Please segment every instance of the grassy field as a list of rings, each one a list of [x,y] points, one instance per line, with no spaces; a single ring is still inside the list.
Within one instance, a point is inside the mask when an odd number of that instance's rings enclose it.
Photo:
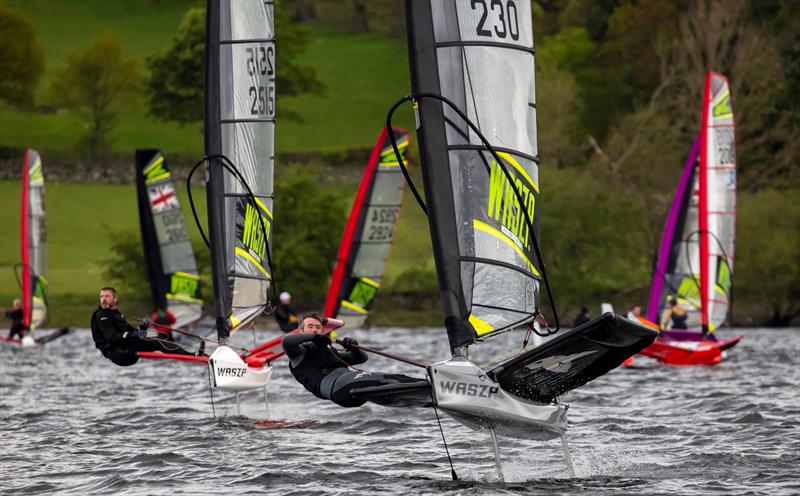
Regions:
[[[50,324],[85,325],[86,315],[95,304],[97,289],[107,282],[102,276],[103,262],[111,257],[109,249],[113,236],[123,231],[138,229],[135,188],[131,185],[120,185],[48,182],[46,188],[49,296],[52,310]],[[20,181],[0,181],[0,259],[0,307],[7,307],[19,291],[14,271],[15,264],[19,262],[19,223]],[[409,267],[433,267],[427,227],[422,213],[409,195],[401,213],[398,229],[399,241],[392,251],[387,272],[387,290],[391,290],[392,282]],[[180,194],[193,239],[200,241],[200,235],[189,217],[188,202],[185,193],[181,188]],[[205,195],[201,187],[194,192],[200,218],[205,219]],[[342,184],[332,185],[340,194],[352,196],[353,187]]]
[[[355,34],[315,27],[312,31],[311,42],[302,60],[316,69],[319,78],[328,87],[325,95],[281,99],[278,87],[278,115],[277,146],[280,151],[334,150],[370,146],[383,122],[389,106],[410,90],[407,55],[404,41],[368,34]],[[37,105],[47,105],[51,101],[49,85],[63,67],[66,53],[84,51],[97,34],[106,31],[118,33],[127,53],[143,60],[161,49],[171,40],[185,11],[198,2],[191,0],[167,0],[156,2],[137,0],[11,0],[10,4],[28,14],[38,27],[38,37],[44,48],[46,65],[45,72],[37,91]],[[184,126],[160,121],[148,115],[142,101],[129,101],[120,109],[119,124],[113,135],[112,146],[115,150],[130,150],[143,147],[159,147],[168,152],[202,153],[203,142],[200,124]],[[44,151],[74,148],[85,126],[81,116],[74,112],[29,113],[11,110],[6,104],[0,107],[0,145],[21,147],[32,146]],[[414,122],[410,109],[398,112],[397,123],[409,126]],[[302,117],[302,123],[281,119],[281,107]]]

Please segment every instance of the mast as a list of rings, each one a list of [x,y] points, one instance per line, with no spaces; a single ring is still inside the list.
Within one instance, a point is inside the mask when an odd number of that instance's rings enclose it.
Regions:
[[[268,252],[271,242],[274,154],[275,98],[275,47],[273,2],[269,0],[209,0],[207,10],[205,146],[209,165],[207,196],[214,285],[216,326],[219,339],[226,340],[229,334],[258,316],[267,305],[271,277]]]
[[[47,261],[45,215],[45,188],[41,157],[37,151],[28,148],[24,155],[22,200],[21,211],[21,240],[23,324],[33,330],[45,321],[47,313],[47,283],[46,279]]]
[[[418,135],[430,230],[450,346],[454,352],[478,339],[531,322],[538,309],[539,275],[531,238],[538,233],[539,194],[532,19],[530,1],[500,0],[491,2],[463,0],[407,0],[406,9],[413,94],[429,93],[449,99],[474,123],[502,159],[500,165],[483,141],[454,110],[433,97],[418,98]],[[524,213],[534,222],[531,233]]]

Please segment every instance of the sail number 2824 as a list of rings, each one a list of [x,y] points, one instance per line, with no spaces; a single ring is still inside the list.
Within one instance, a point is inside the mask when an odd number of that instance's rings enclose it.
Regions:
[[[515,41],[519,40],[519,26],[517,6],[513,0],[471,0],[471,8],[480,12],[481,16],[476,27],[476,35],[484,37],[497,37],[503,39],[510,38]],[[488,20],[491,13],[493,20]]]

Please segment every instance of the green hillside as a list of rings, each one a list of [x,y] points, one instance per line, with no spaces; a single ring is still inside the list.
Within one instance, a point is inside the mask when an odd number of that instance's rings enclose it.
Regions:
[[[279,87],[277,117],[280,123],[276,138],[278,151],[338,150],[371,145],[390,105],[409,92],[408,64],[405,45],[402,41],[374,34],[351,34],[331,28],[312,27],[310,44],[300,61],[313,66],[328,89],[324,95],[310,95],[281,99]],[[112,31],[119,35],[127,52],[143,60],[163,48],[172,38],[185,11],[197,2],[186,0],[168,0],[157,2],[138,0],[15,0],[8,2],[30,16],[38,28],[38,35],[45,52],[45,72],[37,92],[37,105],[41,112],[18,112],[0,104],[0,146],[35,147],[43,151],[73,149],[83,129],[83,121],[73,112],[53,111],[50,83],[64,66],[66,53],[84,51],[99,32]],[[129,101],[120,116],[119,125],[113,134],[112,149],[123,151],[156,146],[168,152],[202,153],[203,141],[200,124],[184,126],[163,122],[147,114],[143,101]],[[409,126],[413,122],[410,110],[398,113],[397,123]],[[302,122],[281,119],[281,108],[301,116]]]

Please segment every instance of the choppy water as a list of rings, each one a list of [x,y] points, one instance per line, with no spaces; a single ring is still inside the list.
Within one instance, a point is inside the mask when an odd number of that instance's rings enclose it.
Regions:
[[[443,424],[460,482],[453,482],[432,409],[388,409],[371,405],[347,410],[314,398],[296,383],[282,364],[277,365],[269,393],[269,413],[260,394],[243,395],[240,416],[232,394],[214,394],[217,418],[213,418],[205,369],[192,364],[143,362],[126,369],[115,367],[93,348],[89,332],[77,332],[43,349],[28,351],[0,344],[0,494],[70,493],[75,494],[347,494],[530,494],[800,494],[800,330],[742,330],[745,337],[725,363],[714,367],[616,370],[562,398],[571,405],[569,438],[578,477],[568,478],[559,441],[538,442],[499,438],[507,484],[497,483],[488,434],[470,431],[444,416]],[[393,351],[427,359],[443,359],[445,342],[436,330],[378,329],[356,334],[362,342],[390,346]],[[274,430],[258,419],[319,420],[313,427]],[[368,368],[416,373],[416,369],[374,356]],[[239,335],[237,340],[251,344],[251,335]]]

